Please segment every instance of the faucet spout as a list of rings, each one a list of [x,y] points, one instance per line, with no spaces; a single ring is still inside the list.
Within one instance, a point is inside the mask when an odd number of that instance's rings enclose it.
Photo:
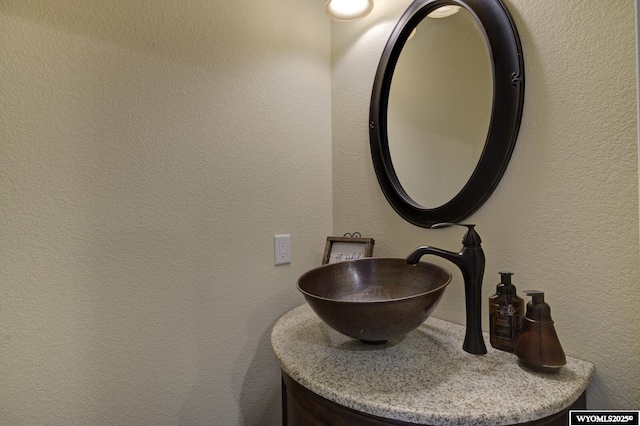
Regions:
[[[482,284],[485,266],[485,256],[480,244],[481,240],[473,228],[474,225],[463,225],[469,228],[463,240],[463,249],[458,253],[428,246],[420,246],[407,256],[406,261],[410,264],[417,264],[423,255],[434,255],[445,259],[455,264],[461,271],[464,279],[465,291],[466,323],[466,332],[462,350],[474,354],[486,354],[487,352],[481,329],[481,306]]]
[[[406,260],[408,264],[415,265],[420,261],[421,257],[428,254],[435,255],[450,261],[460,267],[459,262],[460,264],[461,257],[459,253],[457,253],[437,248],[429,246],[420,246],[407,256]]]

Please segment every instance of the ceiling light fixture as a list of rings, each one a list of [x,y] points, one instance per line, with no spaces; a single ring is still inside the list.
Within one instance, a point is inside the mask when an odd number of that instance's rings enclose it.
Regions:
[[[447,17],[453,15],[459,11],[460,10],[460,6],[450,5],[445,5],[436,9],[427,15],[428,17],[433,18],[442,18]]]
[[[373,8],[373,0],[327,0],[325,7],[326,14],[331,18],[337,21],[349,22],[358,20],[363,18],[369,14]]]

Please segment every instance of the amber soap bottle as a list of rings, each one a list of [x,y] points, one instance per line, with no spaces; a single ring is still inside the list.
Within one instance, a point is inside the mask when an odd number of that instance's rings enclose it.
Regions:
[[[497,285],[495,294],[489,297],[489,313],[490,335],[490,342],[493,347],[497,349],[509,352],[514,352],[519,339],[523,322],[524,312],[524,300],[516,295],[516,286],[511,282],[512,272],[501,272],[501,282]]]

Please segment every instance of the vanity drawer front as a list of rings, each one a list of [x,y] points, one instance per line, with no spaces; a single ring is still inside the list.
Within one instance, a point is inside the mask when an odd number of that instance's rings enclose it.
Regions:
[[[398,426],[419,426],[415,424],[385,419],[355,411],[337,404],[310,391],[296,382],[283,372],[282,376],[283,426],[387,426],[391,425]]]
[[[335,403],[314,393],[299,384],[282,371],[282,400],[283,426],[387,426],[391,425],[398,426],[428,426],[382,418],[358,412]],[[586,409],[586,390],[570,407],[560,412],[542,419],[520,424],[517,426],[566,426],[568,422],[568,411],[572,409]]]

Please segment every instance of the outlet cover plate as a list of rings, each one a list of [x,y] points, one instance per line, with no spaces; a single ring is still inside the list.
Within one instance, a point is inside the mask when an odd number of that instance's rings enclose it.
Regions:
[[[290,234],[284,234],[280,235],[274,235],[274,265],[291,264],[291,239]]]

